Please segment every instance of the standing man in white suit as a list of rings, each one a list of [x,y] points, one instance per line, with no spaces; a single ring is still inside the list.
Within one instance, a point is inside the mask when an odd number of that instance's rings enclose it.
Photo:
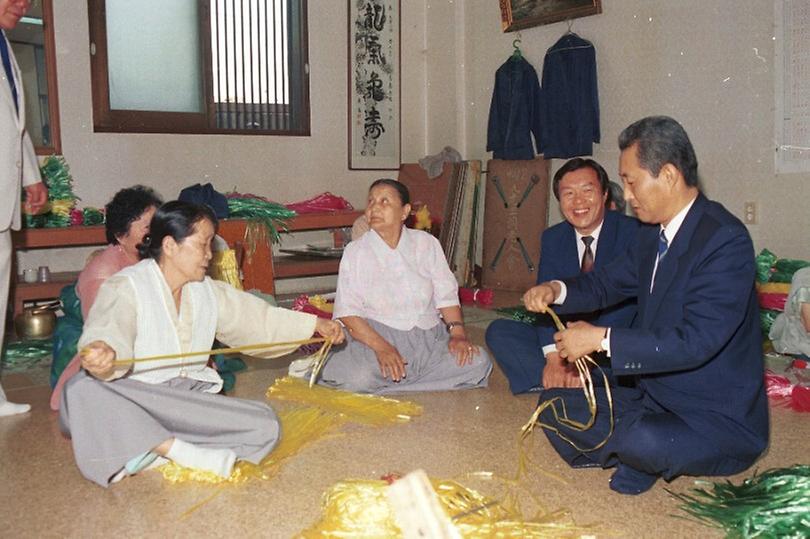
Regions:
[[[21,223],[20,212],[21,186],[25,186],[27,211],[37,213],[47,201],[47,188],[42,182],[33,144],[25,128],[25,105],[21,74],[6,36],[5,32],[14,28],[30,6],[30,0],[0,0],[0,55],[2,62],[0,73],[0,348],[3,343],[8,302],[12,251],[11,230],[20,228]],[[0,385],[0,417],[24,413],[30,410],[30,405],[10,403]]]

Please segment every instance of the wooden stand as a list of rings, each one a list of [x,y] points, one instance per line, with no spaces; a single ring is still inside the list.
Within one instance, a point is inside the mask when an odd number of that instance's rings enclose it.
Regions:
[[[533,160],[518,161],[490,160],[487,165],[488,173],[485,201],[483,245],[483,286],[499,290],[526,291],[535,284],[537,277],[541,235],[547,225],[547,212],[549,192],[549,162],[539,157]]]
[[[270,246],[263,242],[257,242],[255,252],[249,257],[244,255],[241,267],[245,289],[258,289],[266,293],[275,294],[275,278],[290,278],[332,274],[337,272],[340,259],[312,259],[307,257],[283,256],[273,258]],[[105,226],[78,226],[62,228],[31,228],[12,232],[13,250],[48,249],[83,246],[106,245]],[[49,282],[24,283],[21,274],[12,279],[10,295],[14,303],[14,316],[22,312],[25,301],[43,300],[57,298],[63,287],[76,281],[79,272],[52,272]],[[350,227],[362,213],[358,211],[342,211],[338,212],[303,214],[292,219],[289,225],[289,232]],[[247,221],[240,219],[219,221],[219,234],[233,247],[240,243],[244,248]],[[342,245],[342,237],[336,230],[333,234],[336,246]]]

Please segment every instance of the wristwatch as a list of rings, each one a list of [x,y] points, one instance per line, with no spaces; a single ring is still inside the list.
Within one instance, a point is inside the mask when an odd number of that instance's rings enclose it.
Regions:
[[[446,326],[448,333],[451,332],[452,329],[456,327],[463,327],[464,323],[461,321],[452,321],[448,323],[447,322]]]
[[[609,328],[606,328],[605,331],[604,335],[600,343],[600,347],[598,351],[599,352],[604,352],[608,350],[609,348]]]

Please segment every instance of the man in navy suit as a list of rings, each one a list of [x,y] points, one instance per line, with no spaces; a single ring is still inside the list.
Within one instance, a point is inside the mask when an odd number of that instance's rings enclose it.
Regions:
[[[576,322],[555,336],[560,356],[568,361],[599,350],[606,350],[614,375],[633,375],[636,387],[613,387],[614,425],[612,435],[605,390],[597,387],[597,412],[594,426],[582,432],[557,422],[547,407],[540,421],[557,429],[545,431],[554,448],[571,466],[617,466],[609,487],[624,494],[638,494],[650,488],[659,477],[669,480],[679,475],[731,475],[745,470],[761,455],[768,443],[768,409],[764,386],[759,313],[754,289],[755,263],[753,245],[746,227],[720,204],[707,199],[698,189],[697,159],[685,130],[669,117],[647,117],[629,126],[620,136],[620,170],[626,199],[642,222],[660,225],[640,230],[636,244],[614,262],[585,276],[539,284],[523,296],[527,309],[542,312],[554,302],[561,312],[596,310],[634,297],[638,299],[638,315],[631,329]],[[569,418],[585,422],[590,415],[581,390],[557,389],[542,393],[541,402],[560,396],[565,403]]]
[[[537,283],[571,277],[606,264],[624,251],[634,238],[639,225],[637,220],[616,212],[606,210],[609,198],[608,176],[602,166],[590,159],[574,158],[565,163],[555,174],[552,188],[565,221],[544,231],[541,240],[541,251]],[[508,379],[512,392],[516,394],[552,387],[576,387],[581,383],[575,370],[559,357],[553,340],[554,328],[549,317],[536,326],[511,320],[495,320],[487,329],[486,342]],[[577,315],[570,319],[588,319],[600,324],[628,328],[635,314],[635,300],[628,300],[604,310]]]

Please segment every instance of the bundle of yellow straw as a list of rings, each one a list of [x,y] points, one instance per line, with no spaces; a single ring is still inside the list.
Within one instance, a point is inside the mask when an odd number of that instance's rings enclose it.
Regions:
[[[360,394],[317,386],[309,387],[304,380],[288,376],[277,380],[268,390],[266,397],[295,402],[304,405],[317,407],[323,410],[341,414],[349,421],[368,425],[379,426],[395,423],[409,422],[411,418],[422,414],[422,407],[414,402],[402,401],[374,395]]]
[[[495,500],[487,497],[454,481],[432,479],[431,483],[439,499],[440,505],[462,537],[475,538],[509,537],[520,538],[577,537],[596,532],[595,526],[578,526],[567,512],[553,512],[525,520]],[[298,537],[308,539],[328,537],[350,537],[354,538],[401,537],[402,533],[397,525],[386,495],[387,482],[379,480],[350,480],[338,482],[323,495],[321,519],[311,527],[301,532]]]

